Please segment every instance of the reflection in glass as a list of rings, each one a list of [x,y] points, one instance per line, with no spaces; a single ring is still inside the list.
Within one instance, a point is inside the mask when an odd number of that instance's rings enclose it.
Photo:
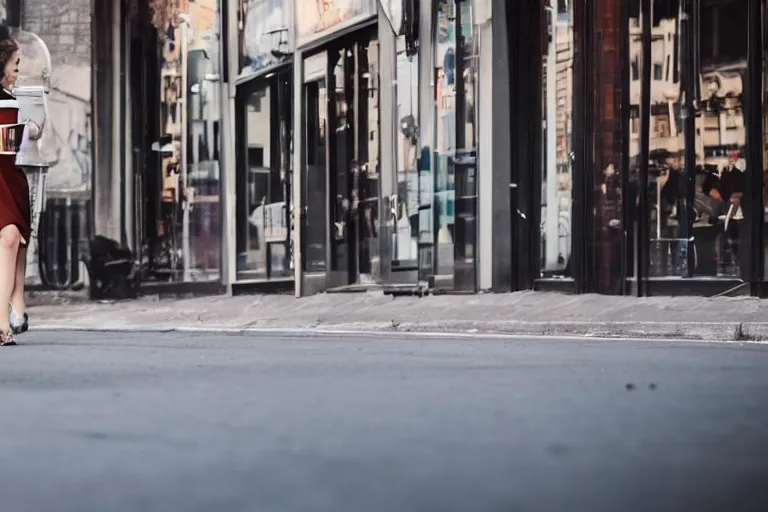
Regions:
[[[360,86],[359,131],[357,135],[359,143],[358,168],[354,169],[353,203],[356,207],[356,216],[358,247],[358,269],[360,282],[373,282],[378,268],[379,258],[378,225],[380,186],[379,145],[379,42],[374,40],[360,47],[357,73]]]
[[[326,184],[327,157],[326,148],[326,136],[328,116],[327,111],[328,98],[325,79],[305,84],[306,140],[306,155],[305,178],[302,182],[302,193],[305,210],[302,215],[303,226],[303,269],[308,272],[325,272],[327,267],[326,246],[327,231]],[[312,229],[308,229],[311,224]]]
[[[246,155],[247,165],[245,185],[247,189],[246,204],[241,206],[247,209],[247,223],[245,251],[238,254],[238,277],[266,278],[266,245],[264,241],[264,231],[263,212],[267,199],[271,175],[269,165],[271,154],[271,125],[269,121],[270,113],[270,88],[265,85],[248,95],[246,106],[246,122],[247,144]]]
[[[477,128],[475,87],[479,65],[479,50],[475,36],[473,13],[470,2],[456,2],[457,41],[456,48],[456,99],[455,104],[456,114],[456,153],[454,159],[454,226],[453,231],[454,253],[454,289],[474,290],[476,286],[476,267],[477,197]]]
[[[354,68],[354,58],[351,50],[341,49],[334,53],[332,60],[332,85],[333,95],[331,99],[332,129],[330,133],[331,151],[330,184],[329,195],[331,203],[331,270],[347,271],[350,267],[350,243],[352,239],[351,227],[349,223],[351,210],[350,195],[350,161],[352,157],[354,112],[350,111],[350,102],[347,97],[353,95],[351,73]]]
[[[177,281],[214,280],[220,278],[221,226],[219,216],[220,204],[219,129],[219,65],[217,17],[218,0],[201,0],[188,6],[188,18],[168,23],[161,54],[158,89],[160,100],[159,127],[160,137],[152,146],[160,162],[157,196],[158,206],[154,212],[156,239],[150,240],[146,252],[151,273],[159,279]]]
[[[417,165],[418,155],[417,121],[418,117],[418,55],[410,58],[405,54],[404,36],[398,45],[397,64],[397,117],[399,124],[396,161],[397,171],[397,191],[391,205],[393,210],[391,218],[392,239],[392,263],[394,267],[403,266],[414,266],[418,255],[419,201],[419,182]]]
[[[219,121],[220,117],[219,100],[219,66],[216,18],[218,0],[202,0],[189,6],[191,25],[188,30],[191,41],[188,46],[186,69],[187,98],[186,102],[187,120],[187,185],[186,198],[189,211],[190,233],[189,278],[193,280],[219,278],[221,251],[221,225],[219,217],[220,208]]]
[[[743,96],[747,49],[746,1],[742,0],[717,1],[701,0],[700,8],[682,16],[679,0],[653,0],[651,59],[652,67],[650,97],[641,99],[650,102],[650,136],[649,175],[646,190],[649,206],[650,276],[739,276],[741,265],[739,257],[740,236],[746,236],[741,200],[744,190],[747,165],[745,158],[746,137],[743,113]],[[630,22],[632,75],[632,109],[635,114],[640,111],[639,64],[642,60],[642,33],[637,11]],[[639,124],[635,117],[631,124],[631,153],[634,169],[638,164]],[[692,147],[686,144],[686,122],[691,122],[687,114],[686,94],[693,98]],[[692,84],[686,82],[686,72],[693,78]],[[695,164],[686,168],[686,156]]]
[[[434,192],[438,223],[435,227],[437,231],[436,242],[437,259],[436,280],[438,284],[453,283],[454,263],[454,205],[455,201],[454,186],[454,160],[456,149],[455,137],[456,133],[456,43],[455,8],[453,0],[439,0],[437,14],[435,73],[437,79],[436,88],[437,120],[435,130],[436,136],[435,147]]]
[[[436,287],[471,290],[476,288],[476,208],[477,196],[476,163],[476,100],[475,95],[478,64],[478,51],[471,3],[457,0],[440,0],[438,4],[435,36],[436,118],[434,150],[434,171],[432,183],[420,183],[421,193],[433,191],[436,225],[434,225],[437,267],[434,272]],[[418,228],[424,233],[431,229],[433,222],[424,217],[432,213],[423,208]],[[421,200],[422,205],[430,203]]]
[[[546,32],[542,58],[542,96],[543,128],[541,238],[541,271],[543,277],[569,276],[569,264],[571,249],[573,180],[572,137],[574,45],[572,2],[558,2],[551,0],[543,0]]]
[[[290,200],[289,171],[290,146],[291,88],[290,71],[269,75],[242,88],[237,95],[243,97],[240,115],[241,150],[244,154],[237,178],[237,279],[268,279],[288,276],[292,270],[289,258],[290,237],[289,208]]]

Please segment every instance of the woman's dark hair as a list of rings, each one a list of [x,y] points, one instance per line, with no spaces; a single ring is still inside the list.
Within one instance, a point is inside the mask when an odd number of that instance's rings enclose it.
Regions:
[[[19,48],[18,44],[14,38],[11,35],[9,28],[5,25],[0,25],[0,74],[4,71],[5,67],[12,56]]]

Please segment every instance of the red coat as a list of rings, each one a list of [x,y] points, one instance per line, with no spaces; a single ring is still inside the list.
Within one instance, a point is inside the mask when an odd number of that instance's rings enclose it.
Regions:
[[[25,244],[29,241],[31,226],[30,198],[28,182],[26,176],[15,164],[15,155],[0,154],[0,230],[9,225],[17,225]],[[19,107],[16,98],[6,90],[0,88],[0,124],[14,124],[18,122],[18,113]]]

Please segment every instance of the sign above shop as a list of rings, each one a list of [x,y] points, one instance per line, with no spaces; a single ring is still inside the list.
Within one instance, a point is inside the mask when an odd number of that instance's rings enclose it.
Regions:
[[[290,25],[290,0],[240,0],[241,38],[242,66],[241,77],[254,73],[261,69],[279,62],[293,53]]]
[[[295,4],[297,35],[297,46],[302,46],[314,40],[360,22],[376,14],[377,0],[294,0]]]

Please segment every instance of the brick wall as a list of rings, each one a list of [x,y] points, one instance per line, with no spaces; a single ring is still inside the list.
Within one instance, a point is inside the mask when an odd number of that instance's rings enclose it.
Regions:
[[[596,192],[595,247],[595,271],[597,275],[597,291],[601,293],[621,293],[624,259],[624,244],[622,206],[622,143],[624,135],[622,129],[622,88],[630,85],[622,83],[621,26],[621,0],[597,0],[595,14],[595,52],[594,59],[595,127],[594,184]]]
[[[23,13],[23,26],[27,30],[35,33],[43,39],[48,46],[54,63],[58,65],[90,65],[91,57],[91,0],[24,0]]]
[[[22,0],[22,28],[39,36],[47,45],[52,60],[51,90],[48,97],[49,121],[41,143],[41,153],[52,163],[48,177],[48,187],[50,191],[80,193],[90,187],[92,151],[91,146],[91,0]]]

